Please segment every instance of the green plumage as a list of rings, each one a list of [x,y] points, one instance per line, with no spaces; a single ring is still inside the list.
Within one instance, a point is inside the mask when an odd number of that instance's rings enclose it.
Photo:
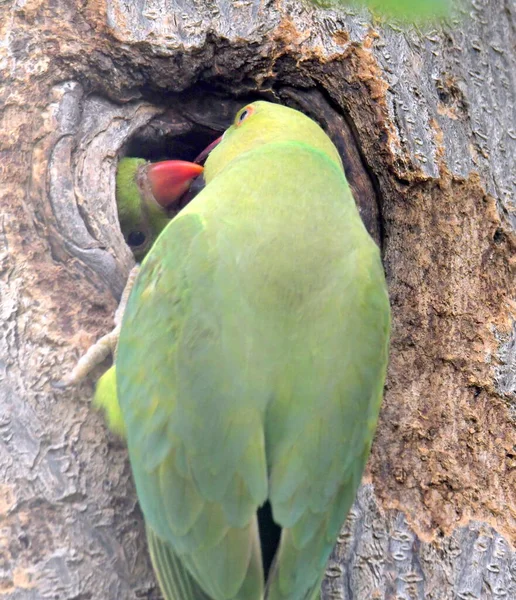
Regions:
[[[370,450],[381,401],[387,361],[389,326],[389,305],[379,251],[362,224],[334,145],[315,123],[295,110],[258,101],[239,113],[219,146],[209,156],[205,170],[206,188],[168,224],[145,259],[125,312],[116,363],[119,397],[137,492],[147,525],[151,555],[166,600],[313,600],[317,595],[327,559],[355,495]],[[282,527],[281,545],[265,588],[256,511],[268,498],[275,522]]]
[[[97,408],[104,410],[104,416],[108,426],[113,432],[122,437],[125,437],[125,426],[123,418],[117,398],[116,385],[117,387],[115,368],[113,365],[97,382],[93,404]]]

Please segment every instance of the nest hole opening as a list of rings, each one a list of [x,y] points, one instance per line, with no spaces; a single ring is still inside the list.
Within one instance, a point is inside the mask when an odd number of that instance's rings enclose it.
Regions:
[[[321,87],[293,87],[291,81],[287,86],[276,81],[274,90],[246,90],[245,94],[232,93],[231,89],[210,88],[195,86],[183,93],[160,98],[154,97],[148,100],[164,107],[162,112],[133,134],[124,147],[120,156],[143,158],[151,162],[167,160],[180,160],[193,161],[206,147],[229,127],[239,109],[247,103],[261,99],[282,103],[303,112],[319,123],[333,141],[341,157],[346,175],[366,227],[378,245],[382,245],[382,228],[378,186],[374,176],[368,169],[357,141],[353,125],[343,109],[335,103]]]

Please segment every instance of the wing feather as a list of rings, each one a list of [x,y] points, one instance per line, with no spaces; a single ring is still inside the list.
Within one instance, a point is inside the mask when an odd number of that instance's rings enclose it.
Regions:
[[[241,372],[242,348],[231,346],[221,333],[220,317],[213,306],[216,274],[210,264],[213,251],[201,217],[186,214],[170,222],[168,235],[161,236],[145,261],[130,298],[124,319],[117,360],[118,389],[121,409],[126,423],[130,457],[139,498],[149,528],[157,533],[162,544],[154,542],[156,563],[168,588],[173,589],[172,579],[178,578],[177,586],[188,584],[188,577],[179,578],[178,564],[186,569],[192,582],[215,600],[261,600],[263,576],[255,513],[267,494],[267,477],[262,412],[252,403],[253,393],[246,381],[234,386],[235,374]],[[142,345],[145,331],[152,331],[150,344]],[[243,588],[253,591],[243,596]],[[242,403],[241,394],[249,400]],[[172,563],[166,567],[167,556]]]

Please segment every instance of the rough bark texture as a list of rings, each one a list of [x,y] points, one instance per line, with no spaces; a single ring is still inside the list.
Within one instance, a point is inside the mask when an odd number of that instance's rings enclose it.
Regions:
[[[117,226],[113,179],[118,158],[126,153],[189,158],[228,123],[236,107],[250,98],[274,98],[307,111],[324,125],[338,144],[365,221],[382,248],[391,294],[394,319],[391,366],[381,421],[365,481],[331,560],[324,585],[325,599],[507,599],[516,597],[516,439],[516,346],[514,288],[516,111],[516,7],[513,0],[470,0],[444,28],[403,30],[372,21],[366,13],[314,9],[302,1],[88,0],[81,1],[5,0],[0,3],[0,567],[0,597],[18,600],[46,598],[108,600],[159,597],[147,558],[141,521],[125,452],[89,406],[94,377],[78,390],[56,391],[51,387],[93,340],[107,331],[132,259]]]

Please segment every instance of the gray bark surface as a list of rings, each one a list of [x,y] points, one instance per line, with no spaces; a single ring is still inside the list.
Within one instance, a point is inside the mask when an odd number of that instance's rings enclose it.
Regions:
[[[301,109],[320,121],[339,148],[364,221],[382,249],[390,289],[394,322],[391,364],[381,420],[364,483],[328,566],[323,598],[345,600],[488,600],[516,598],[516,436],[516,314],[514,269],[516,217],[516,6],[514,1],[466,0],[446,26],[401,29],[353,9],[317,9],[302,0],[92,0],[79,2],[3,0],[0,11],[0,597],[15,600],[159,599],[147,554],[142,524],[124,445],[111,435],[89,403],[100,368],[80,388],[63,391],[52,387],[93,341],[108,331],[132,258],[118,227],[113,183],[118,157],[135,152],[150,158],[191,157],[228,125],[236,109],[252,98],[275,99]]]

